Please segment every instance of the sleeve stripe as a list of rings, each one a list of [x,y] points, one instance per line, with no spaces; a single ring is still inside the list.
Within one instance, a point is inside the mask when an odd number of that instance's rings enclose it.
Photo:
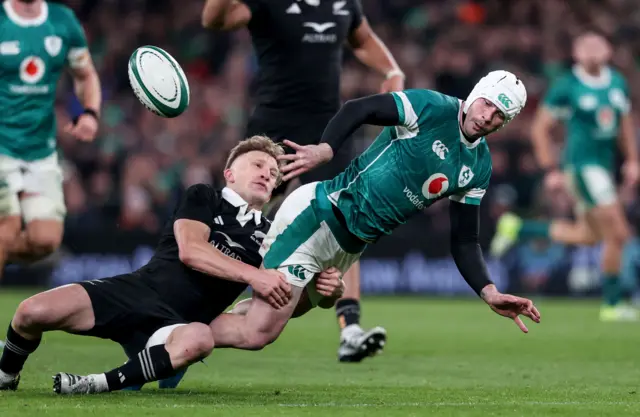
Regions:
[[[401,91],[392,93],[401,100],[402,108],[398,108],[400,115],[400,120],[403,126],[404,126],[411,131],[414,131],[418,129],[418,117],[410,101],[404,92]]]
[[[482,199],[486,192],[485,189],[478,188],[474,188],[457,194],[451,195],[449,199],[460,203],[472,205],[479,205]]]

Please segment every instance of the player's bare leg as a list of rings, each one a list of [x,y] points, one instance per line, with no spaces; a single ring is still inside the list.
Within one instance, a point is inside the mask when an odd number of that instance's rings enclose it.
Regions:
[[[213,321],[210,325],[217,348],[234,348],[248,350],[259,350],[276,340],[291,317],[302,295],[304,288],[292,286],[292,296],[288,304],[283,308],[276,310],[259,296],[254,295],[248,309],[244,315],[234,314],[222,314]]]
[[[604,304],[600,313],[600,320],[605,321],[625,321],[638,319],[638,312],[621,304],[622,296],[619,276],[620,275],[622,255],[625,245],[630,237],[630,229],[620,203],[616,203],[595,207],[589,213],[589,220],[602,236],[604,241],[601,265],[603,277],[603,288]]]
[[[178,371],[210,355],[214,347],[214,341],[211,330],[208,326],[202,323],[190,323],[190,324],[170,326],[159,330],[152,337],[147,347],[123,365],[105,373],[82,376],[62,372],[54,375],[54,392],[61,394],[89,394],[121,390],[131,387],[139,386],[145,383],[171,377]],[[157,345],[151,341],[158,335],[162,340]],[[166,330],[170,330],[168,337],[160,334]]]
[[[360,262],[356,261],[343,276],[343,280],[345,283],[345,291],[344,295],[336,304],[336,313],[341,331],[340,340],[340,345],[338,351],[338,357],[340,362],[359,362],[368,356],[372,356],[378,353],[383,349],[386,342],[386,330],[379,326],[367,331],[363,330],[360,326]]]
[[[7,331],[6,345],[0,359],[0,389],[16,389],[19,379],[19,374],[29,355],[35,351],[39,345],[43,332],[54,330],[62,330],[70,332],[86,331],[94,327],[95,320],[92,304],[88,294],[80,285],[71,284],[32,296],[21,303],[16,311]]]
[[[22,232],[10,250],[9,259],[13,261],[22,262],[34,262],[43,259],[55,251],[60,245],[63,235],[63,222],[55,218],[39,218],[44,214],[52,217],[56,216],[54,208],[56,204],[52,202],[50,197],[46,197],[31,193],[23,193],[20,197],[20,203],[27,219],[26,230]],[[44,212],[41,207],[47,207]],[[30,214],[33,218],[29,219]]]

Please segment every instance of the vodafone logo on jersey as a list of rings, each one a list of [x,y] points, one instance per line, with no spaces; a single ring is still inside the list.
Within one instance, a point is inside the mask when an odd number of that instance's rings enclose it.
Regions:
[[[42,79],[45,73],[45,66],[44,61],[40,58],[36,56],[29,56],[24,59],[21,64],[19,71],[20,79],[24,82],[28,84],[32,84],[36,83]]]
[[[422,194],[428,199],[434,199],[439,197],[446,193],[449,187],[449,181],[445,174],[439,173],[435,173],[428,178],[424,183],[422,187]]]

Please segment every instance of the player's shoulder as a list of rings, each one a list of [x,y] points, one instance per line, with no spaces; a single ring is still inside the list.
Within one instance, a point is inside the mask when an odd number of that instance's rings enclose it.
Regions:
[[[47,2],[48,11],[49,17],[53,19],[59,18],[70,19],[68,18],[76,19],[75,12],[69,7],[65,5],[59,3],[55,3]]]
[[[612,83],[615,86],[622,86],[626,84],[626,78],[624,74],[616,68],[610,67],[610,68]]]
[[[198,183],[190,186],[186,189],[186,195],[191,198],[195,198],[212,201],[217,201],[221,197],[222,191],[220,188],[212,186],[213,185],[202,183]]]
[[[426,89],[408,89],[400,92],[393,93],[395,94],[404,94],[411,102],[418,102],[422,104],[429,104],[435,106],[451,107],[457,110],[459,106],[459,100],[456,98],[439,92],[434,90]]]

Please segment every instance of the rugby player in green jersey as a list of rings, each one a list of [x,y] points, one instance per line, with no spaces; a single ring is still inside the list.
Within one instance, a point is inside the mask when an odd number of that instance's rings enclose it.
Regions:
[[[101,93],[99,79],[91,59],[83,29],[73,12],[65,6],[40,0],[5,0],[0,8],[0,25],[2,32],[0,43],[0,111],[3,115],[0,121],[0,276],[6,261],[33,261],[41,259],[56,250],[62,240],[64,216],[66,212],[63,193],[63,174],[59,164],[56,149],[56,116],[54,106],[57,84],[65,68],[70,67],[76,94],[85,110],[75,122],[66,126],[66,132],[83,141],[92,141],[97,133]]]
[[[611,54],[611,46],[603,36],[588,32],[575,40],[573,53],[577,65],[554,81],[538,111],[532,130],[534,148],[540,167],[546,172],[545,187],[550,194],[565,186],[575,200],[576,222],[557,219],[550,222],[523,220],[511,212],[501,217],[491,250],[495,256],[500,256],[519,240],[545,238],[566,244],[587,245],[603,242],[601,266],[604,299],[600,312],[600,320],[605,321],[638,320],[637,311],[621,301],[621,291],[619,279],[623,249],[630,236],[630,229],[622,207],[618,200],[614,179],[616,147],[619,139],[625,160],[622,170],[625,186],[637,185],[640,172],[627,83],[620,73],[608,65]],[[563,121],[567,130],[563,160],[557,161],[552,147],[551,130],[557,121]]]
[[[292,298],[287,306],[276,310],[258,296],[244,304],[243,314],[223,314],[210,324],[216,347],[231,347],[243,349],[260,349],[275,340],[286,325],[301,297],[308,298],[310,306],[329,307],[326,301],[311,284],[319,273],[330,266],[344,272],[360,256],[366,247],[439,199],[450,198],[451,252],[460,273],[471,287],[496,313],[513,319],[523,332],[529,331],[519,316],[524,315],[538,323],[541,316],[531,300],[500,293],[490,279],[478,242],[479,204],[488,186],[491,173],[491,157],[485,136],[501,128],[518,115],[526,103],[526,90],[521,80],[507,71],[494,71],[481,79],[465,101],[428,90],[411,90],[371,96],[347,102],[329,123],[319,144],[302,146],[286,142],[297,150],[295,154],[280,157],[290,163],[283,168],[287,180],[328,161],[348,136],[363,124],[386,126],[373,144],[351,163],[345,171],[331,180],[304,185],[289,196],[281,207],[262,246],[264,268],[280,270],[292,286]],[[366,333],[353,343],[359,346],[378,343],[375,337]]]

